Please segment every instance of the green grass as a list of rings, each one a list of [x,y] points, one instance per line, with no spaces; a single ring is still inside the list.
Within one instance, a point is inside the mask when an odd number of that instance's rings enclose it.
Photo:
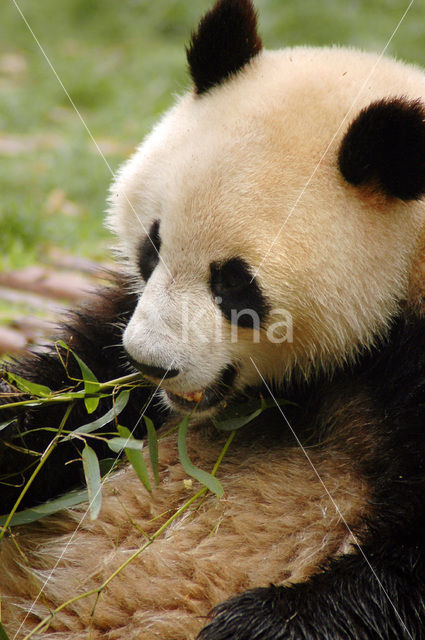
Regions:
[[[56,245],[69,251],[99,259],[104,258],[111,240],[102,225],[105,196],[112,174],[95,149],[89,137],[11,0],[3,0],[0,30],[0,270],[23,266],[43,259],[49,246]],[[210,0],[71,0],[18,0],[19,5],[96,140],[108,146],[106,157],[113,171],[150,128],[158,116],[172,101],[173,94],[183,91],[188,85],[184,52],[184,45],[200,14],[211,5]],[[340,43],[376,50],[383,49],[408,4],[407,0],[299,0],[293,2],[278,0],[257,0],[262,35],[266,46]],[[391,43],[388,52],[404,59],[424,64],[425,4],[417,0]],[[25,146],[21,152],[5,153],[4,135]],[[64,191],[65,206],[51,207],[57,189]]]

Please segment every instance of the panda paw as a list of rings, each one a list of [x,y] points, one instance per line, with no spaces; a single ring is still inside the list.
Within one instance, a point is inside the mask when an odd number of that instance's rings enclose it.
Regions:
[[[259,588],[248,591],[221,604],[213,610],[211,622],[200,632],[197,640],[280,640],[295,637],[289,634],[288,626],[293,618],[297,616],[297,611],[294,602],[291,606],[291,589],[272,586],[265,588]]]

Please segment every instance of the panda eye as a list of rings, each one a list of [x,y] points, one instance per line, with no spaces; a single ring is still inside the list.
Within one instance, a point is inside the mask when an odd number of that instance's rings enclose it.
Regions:
[[[161,243],[159,232],[160,221],[156,219],[151,226],[148,235],[142,241],[139,247],[139,253],[138,266],[143,279],[147,281],[158,263],[159,259],[159,254]]]
[[[270,307],[268,302],[255,278],[253,278],[249,265],[242,258],[233,258],[223,263],[214,262],[210,264],[210,287],[215,298],[215,302],[220,308],[224,316],[233,324],[248,328],[259,328],[266,317]]]
[[[217,296],[221,296],[228,292],[237,292],[249,286],[252,279],[248,265],[241,258],[233,258],[224,263],[212,263],[210,266],[210,276],[212,293]]]

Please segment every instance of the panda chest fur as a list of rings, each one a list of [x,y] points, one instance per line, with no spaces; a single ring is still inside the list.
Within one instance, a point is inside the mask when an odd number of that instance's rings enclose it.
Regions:
[[[291,431],[283,429],[277,416],[264,417],[253,426],[241,432],[220,465],[220,477],[226,497],[220,501],[211,495],[182,514],[166,532],[135,558],[119,580],[113,581],[94,608],[92,598],[88,597],[56,613],[50,621],[49,633],[68,639],[81,637],[86,626],[93,638],[102,638],[106,628],[109,633],[125,633],[141,639],[172,637],[180,640],[195,637],[210,609],[236,593],[272,581],[277,585],[303,581],[330,557],[349,552],[364,528],[362,519],[368,511],[369,488],[351,463],[348,455],[330,453],[330,447],[311,451],[307,457],[293,442]],[[72,596],[90,591],[109,578],[111,574],[150,537],[154,535],[172,512],[177,512],[199,488],[189,485],[179,459],[175,438],[167,435],[159,444],[160,484],[150,497],[131,468],[122,469],[104,486],[102,516],[94,523],[84,516],[85,506],[26,527],[20,534],[19,550],[12,539],[4,541],[0,554],[2,570],[3,621],[9,632],[22,636],[33,631],[38,622]],[[228,435],[218,435],[214,427],[205,425],[190,432],[186,442],[192,462],[202,469],[212,469],[222,450]],[[29,574],[27,578],[16,572],[24,548],[27,565],[35,575],[49,577],[43,587],[43,600],[39,599],[40,583]],[[130,591],[144,596],[129,598]],[[170,582],[174,593],[170,599]]]

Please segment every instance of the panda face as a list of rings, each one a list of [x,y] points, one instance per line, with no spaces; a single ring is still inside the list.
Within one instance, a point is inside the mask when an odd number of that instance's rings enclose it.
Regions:
[[[347,50],[298,48],[257,54],[238,74],[200,95],[191,92],[179,100],[121,170],[111,190],[109,224],[118,237],[119,250],[138,282],[139,303],[122,337],[130,358],[161,386],[167,403],[181,410],[213,411],[232,393],[266,380],[284,382],[290,374],[310,378],[316,369],[334,370],[384,334],[407,292],[407,276],[425,211],[420,199],[391,193],[392,178],[383,186],[380,174],[367,179],[353,179],[352,163],[361,164],[361,150],[372,146],[368,140],[372,102],[379,117],[386,108],[378,103],[390,94],[412,100],[425,93],[423,77],[413,69],[406,76],[403,65],[382,59],[377,77],[372,73],[377,57]]]

